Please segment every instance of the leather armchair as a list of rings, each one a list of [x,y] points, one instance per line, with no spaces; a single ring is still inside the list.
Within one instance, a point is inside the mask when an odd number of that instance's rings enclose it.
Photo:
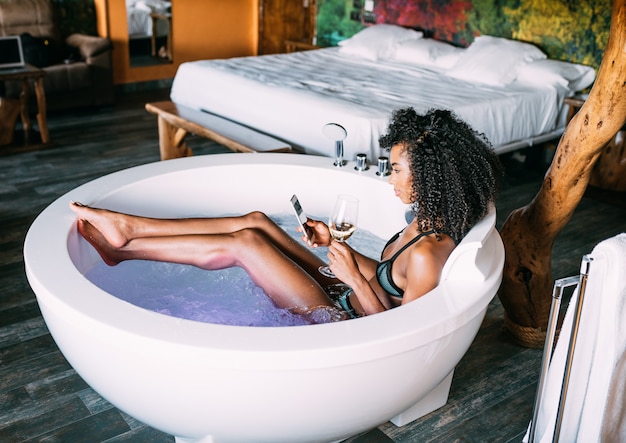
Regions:
[[[65,54],[46,66],[39,66],[45,71],[44,86],[48,111],[61,110],[82,107],[90,107],[110,105],[114,103],[115,90],[113,82],[112,63],[112,43],[108,38],[74,33],[64,38],[58,25],[55,7],[51,0],[1,0],[0,5],[0,35],[21,35],[26,33],[37,38],[47,38],[57,48],[65,47]],[[6,81],[4,96],[11,98],[17,98],[22,90],[21,83]]]

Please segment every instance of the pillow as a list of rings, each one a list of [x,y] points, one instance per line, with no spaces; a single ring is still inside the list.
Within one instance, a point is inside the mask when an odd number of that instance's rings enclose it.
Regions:
[[[522,83],[531,84],[559,84],[575,92],[583,90],[590,86],[595,79],[596,72],[593,67],[563,61],[548,59],[534,61],[519,68],[517,81]]]
[[[384,24],[379,24],[367,27],[351,37],[338,43],[340,47],[339,53],[363,58],[374,61],[391,56],[399,43],[409,40],[421,39],[424,33],[396,25]]]
[[[458,60],[464,50],[462,48],[456,47],[448,43],[432,39],[426,39],[422,39],[405,41],[400,43],[392,57],[393,60],[409,64],[415,64],[446,69],[452,67]]]
[[[447,73],[451,76],[464,80],[496,86],[505,86],[514,81],[517,77],[520,66],[536,60],[545,59],[546,55],[534,45],[512,40],[489,36],[478,36],[462,55],[459,60]]]

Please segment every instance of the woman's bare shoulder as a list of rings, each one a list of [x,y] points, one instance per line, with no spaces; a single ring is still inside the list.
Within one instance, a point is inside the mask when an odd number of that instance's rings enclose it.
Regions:
[[[424,272],[431,275],[436,274],[438,281],[438,276],[443,268],[447,259],[456,246],[454,242],[448,235],[442,235],[438,239],[436,235],[429,235],[424,238],[413,247],[409,253],[409,265],[407,268],[407,276],[411,271],[420,273]]]

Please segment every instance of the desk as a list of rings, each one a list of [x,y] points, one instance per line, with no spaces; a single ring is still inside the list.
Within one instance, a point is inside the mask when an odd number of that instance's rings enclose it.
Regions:
[[[320,49],[321,47],[311,43],[307,41],[285,40],[285,52],[290,53],[300,51],[312,50],[316,49]]]
[[[167,25],[167,39],[166,56],[169,61],[172,61],[173,56],[172,45],[172,38],[171,13],[149,13],[152,21],[151,49],[151,54],[153,57],[157,55],[156,46],[156,31],[157,23],[160,19],[166,21]]]
[[[28,104],[30,93],[30,82],[34,81],[35,90],[37,102],[37,120],[42,144],[48,144],[50,141],[46,117],[46,101],[43,80],[46,72],[29,64],[22,68],[6,69],[0,70],[0,81],[15,80],[22,82],[22,91],[19,98],[20,106],[20,114],[25,136],[25,141],[28,141],[29,134],[32,129],[32,123],[29,116],[28,108]]]

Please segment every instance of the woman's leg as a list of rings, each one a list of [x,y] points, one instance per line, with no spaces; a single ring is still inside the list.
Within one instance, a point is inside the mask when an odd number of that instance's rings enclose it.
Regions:
[[[127,214],[104,209],[94,208],[75,202],[70,202],[70,208],[77,214],[78,218],[87,220],[103,234],[112,246],[122,246],[134,238],[184,235],[193,234],[205,234],[228,233],[246,228],[255,227],[258,221],[253,212],[244,216],[209,218],[193,218],[171,219],[151,218]]]
[[[106,239],[109,244],[114,247],[122,247],[132,240],[141,238],[168,237],[187,235],[212,234],[226,234],[248,229],[255,229],[261,231],[267,239],[276,247],[308,273],[321,285],[325,285],[338,282],[335,280],[326,278],[318,272],[318,268],[325,263],[300,242],[294,239],[262,212],[253,212],[242,216],[210,218],[158,219],[131,215],[107,210],[88,207],[79,203],[71,202],[70,207],[77,215],[79,219],[86,220],[98,230]]]
[[[236,266],[241,267],[250,275],[251,279],[269,295],[278,306],[304,313],[321,306],[335,306],[317,281],[273,244],[262,231],[254,229],[246,229],[226,234],[198,234],[135,238],[120,247],[110,244],[105,236],[87,220],[78,219],[78,230],[96,249],[108,264],[113,265],[125,260],[142,259],[194,265],[203,269],[212,270]]]

